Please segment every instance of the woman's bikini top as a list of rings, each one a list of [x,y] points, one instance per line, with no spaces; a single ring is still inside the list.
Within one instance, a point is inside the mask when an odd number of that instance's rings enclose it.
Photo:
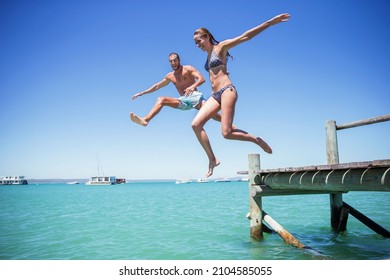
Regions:
[[[225,63],[218,57],[217,53],[213,50],[210,57],[210,62],[208,58],[207,60],[204,67],[207,72],[209,72],[210,69],[221,65],[226,65],[226,63]]]

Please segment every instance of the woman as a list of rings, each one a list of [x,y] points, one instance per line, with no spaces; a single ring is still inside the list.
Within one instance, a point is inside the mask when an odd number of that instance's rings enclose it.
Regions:
[[[227,66],[227,62],[229,55],[229,49],[238,45],[251,39],[269,27],[278,23],[288,21],[290,14],[281,14],[245,32],[241,35],[235,38],[225,40],[221,42],[216,41],[212,34],[205,28],[201,28],[195,31],[194,36],[194,40],[197,46],[202,50],[208,52],[208,57],[205,66],[206,71],[208,71],[212,88],[212,95],[202,107],[192,122],[192,127],[200,143],[204,149],[209,159],[209,168],[206,177],[212,176],[214,167],[220,164],[219,160],[215,156],[211,147],[207,134],[203,128],[206,122],[214,115],[221,110],[221,118],[222,134],[224,138],[229,139],[253,142],[259,146],[267,153],[271,154],[273,149],[262,139],[237,128],[232,126],[233,122],[236,101],[238,97],[237,92],[228,75]]]

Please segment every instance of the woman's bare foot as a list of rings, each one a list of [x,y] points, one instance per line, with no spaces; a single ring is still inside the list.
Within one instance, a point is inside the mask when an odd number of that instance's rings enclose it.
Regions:
[[[266,153],[271,154],[272,154],[272,148],[260,137],[255,138],[257,139],[257,143]]]
[[[147,126],[148,122],[143,119],[144,118],[139,117],[133,113],[131,111],[130,115],[130,119],[134,122],[138,124],[143,126]]]
[[[210,177],[213,173],[213,169],[220,164],[220,161],[216,160],[215,162],[210,162],[209,165],[209,169],[207,173],[205,174],[205,178],[206,178]]]

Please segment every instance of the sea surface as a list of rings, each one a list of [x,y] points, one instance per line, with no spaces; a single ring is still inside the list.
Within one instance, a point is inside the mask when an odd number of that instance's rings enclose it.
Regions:
[[[321,259],[344,260],[377,260],[390,259],[390,238],[384,238],[371,230],[350,215],[346,232],[336,234],[330,227],[329,195],[310,195],[271,197],[263,197],[263,209],[301,242],[312,249],[298,249],[287,244],[276,234],[264,234],[264,240],[254,241],[249,235],[249,222],[246,217],[249,210],[248,182],[231,182],[175,184],[175,182],[133,182],[111,186],[102,186],[70,185],[57,183],[43,184],[32,184],[24,186],[0,186],[0,260],[314,260]],[[367,216],[390,231],[390,193],[376,192],[351,192],[343,195],[344,201]]]

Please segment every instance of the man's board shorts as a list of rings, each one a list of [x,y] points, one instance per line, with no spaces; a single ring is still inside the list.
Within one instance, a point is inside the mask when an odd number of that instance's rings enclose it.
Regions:
[[[180,103],[179,104],[176,108],[182,110],[189,110],[194,108],[204,100],[205,100],[202,93],[198,91],[194,91],[191,95],[187,96],[180,96],[178,99]]]

